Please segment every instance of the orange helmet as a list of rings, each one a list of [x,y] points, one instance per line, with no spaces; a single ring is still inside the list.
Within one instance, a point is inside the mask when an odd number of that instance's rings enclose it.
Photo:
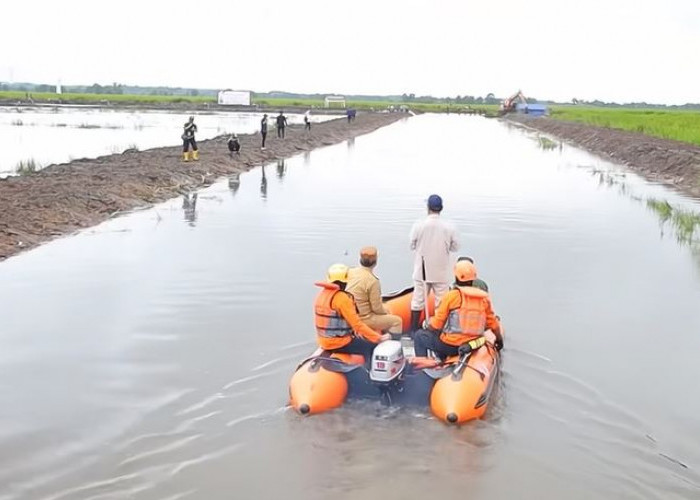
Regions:
[[[454,267],[454,271],[455,279],[460,282],[472,281],[476,279],[477,275],[476,268],[473,263],[466,260],[461,260],[456,263]]]

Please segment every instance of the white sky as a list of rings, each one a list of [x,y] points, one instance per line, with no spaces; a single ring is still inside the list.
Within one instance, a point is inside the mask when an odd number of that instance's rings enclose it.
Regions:
[[[74,84],[110,83],[309,92],[331,92],[352,94],[485,95],[491,91],[501,98],[520,89],[530,97],[568,101],[572,98],[612,100],[620,102],[641,101],[675,104],[700,101],[700,0],[402,0],[248,0],[192,0],[188,1],[120,0],[113,2],[73,0],[4,2],[0,35],[0,80]]]

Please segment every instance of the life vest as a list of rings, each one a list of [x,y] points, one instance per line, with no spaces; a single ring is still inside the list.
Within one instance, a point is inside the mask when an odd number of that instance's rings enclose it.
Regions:
[[[315,320],[315,327],[318,336],[327,339],[352,336],[353,330],[345,319],[336,311],[331,306],[333,298],[337,293],[345,293],[337,285],[323,282],[319,282],[315,284],[323,288],[317,298],[314,306]]]
[[[460,307],[450,311],[444,326],[440,338],[443,342],[450,345],[457,346],[483,335],[486,329],[488,294],[482,290],[474,287],[456,287],[460,294],[461,300]]]

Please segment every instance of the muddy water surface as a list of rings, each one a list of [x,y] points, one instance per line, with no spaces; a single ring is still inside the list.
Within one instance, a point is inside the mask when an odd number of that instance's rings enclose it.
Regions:
[[[49,499],[410,498],[438,495],[442,498],[698,498],[700,494],[700,392],[695,388],[700,348],[700,254],[693,243],[678,242],[674,230],[646,206],[650,197],[697,211],[699,206],[571,147],[545,149],[529,133],[481,118],[425,115],[411,118],[349,142],[254,170],[201,191],[194,209],[175,200],[45,245],[0,263],[0,402],[0,499]],[[375,244],[380,250],[379,273],[385,290],[406,286],[412,270],[406,235],[432,191],[445,198],[444,216],[457,224],[464,253],[474,257],[508,330],[501,387],[487,419],[455,430],[432,420],[427,411],[391,410],[359,402],[326,415],[303,419],[285,409],[287,382],[297,362],[313,348],[311,304],[316,291],[312,285],[335,260],[353,264],[360,245]]]
[[[12,174],[20,161],[34,160],[41,168],[53,163],[61,163],[80,158],[94,158],[99,156],[120,153],[129,148],[145,149],[164,146],[181,144],[182,127],[189,115],[181,112],[175,113],[138,110],[113,110],[79,107],[34,108],[22,107],[0,108],[0,134],[2,141],[0,152],[0,177]],[[196,139],[203,140],[229,133],[248,134],[256,132],[259,128],[262,113],[194,112],[198,129]],[[288,123],[303,123],[303,114],[288,115]],[[312,121],[318,122],[336,117],[328,115],[311,114]]]

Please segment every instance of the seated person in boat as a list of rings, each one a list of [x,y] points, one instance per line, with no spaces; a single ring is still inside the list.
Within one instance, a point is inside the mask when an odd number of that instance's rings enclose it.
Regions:
[[[497,349],[502,349],[503,341],[500,323],[493,311],[492,306],[488,293],[474,286],[477,275],[475,265],[467,260],[459,260],[455,265],[454,269],[456,286],[445,295],[436,310],[434,316],[424,323],[424,328],[416,332],[415,339],[415,356],[426,356],[428,348],[443,358],[456,355],[460,352],[460,347],[483,336],[487,329],[491,330],[495,336],[494,343]]]
[[[377,264],[378,254],[377,249],[371,245],[360,250],[360,266],[351,268],[349,272],[349,280],[346,290],[354,297],[360,319],[369,327],[376,330],[400,335],[402,331],[402,318],[392,314],[383,306],[380,281],[373,272]]]
[[[489,289],[487,283],[483,280],[479,278],[473,279],[472,286],[488,293]],[[470,257],[466,256],[460,256],[457,260],[457,262],[463,261],[467,261],[473,264],[474,260]],[[456,283],[453,287],[457,286]]]
[[[364,355],[366,361],[370,359],[374,348],[377,343],[391,339],[391,334],[382,334],[369,327],[360,318],[352,295],[345,290],[348,282],[349,267],[343,264],[334,264],[328,269],[326,282],[316,282],[315,285],[322,288],[315,301],[314,307],[316,332],[318,345],[324,350],[329,351]]]

